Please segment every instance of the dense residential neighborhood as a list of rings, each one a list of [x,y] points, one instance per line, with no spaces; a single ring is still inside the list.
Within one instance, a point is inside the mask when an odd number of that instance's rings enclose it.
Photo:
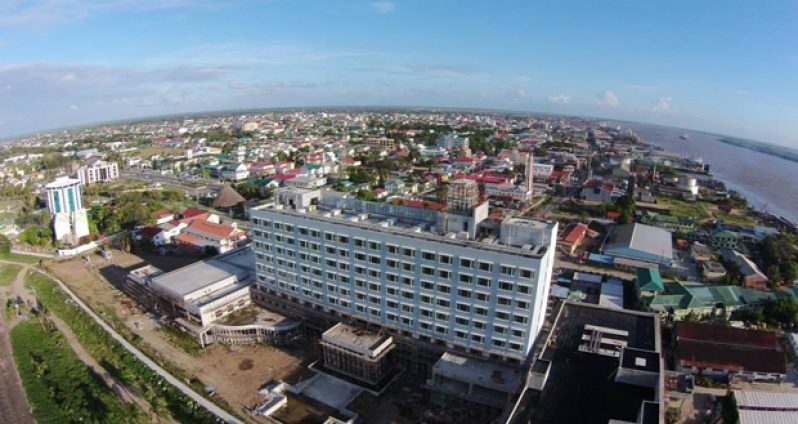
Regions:
[[[239,388],[228,387],[217,373],[204,383],[219,390],[215,398],[232,405],[246,388],[245,422],[312,422],[301,411],[339,422],[371,422],[370,401],[384,411],[405,390],[422,391],[430,397],[390,416],[401,422],[498,422],[559,422],[546,405],[566,404],[562,383],[586,369],[601,369],[616,376],[612,382],[586,376],[582,383],[596,405],[602,389],[627,392],[627,401],[614,400],[596,417],[627,422],[674,422],[718,413],[699,406],[703,388],[735,390],[727,399],[757,390],[798,394],[794,343],[798,312],[798,253],[795,223],[749,206],[743,197],[713,178],[709,162],[660,150],[628,129],[588,119],[473,112],[320,110],[191,117],[110,125],[27,136],[2,145],[2,231],[12,255],[30,255],[76,291],[86,290],[66,268],[92,270],[93,291],[121,290],[107,307],[127,316],[119,329],[168,348],[193,352],[187,363],[226,359],[213,345],[275,346],[296,362],[288,373],[261,370]],[[190,375],[195,365],[175,363],[174,368]],[[568,419],[593,422],[576,410]],[[153,335],[143,330],[148,325],[167,329]]]

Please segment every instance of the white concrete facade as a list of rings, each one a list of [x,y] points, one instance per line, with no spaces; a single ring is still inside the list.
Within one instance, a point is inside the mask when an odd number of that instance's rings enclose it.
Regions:
[[[103,182],[102,183],[119,178],[118,164],[114,162],[98,161],[92,164],[84,166],[79,169],[77,173],[78,177],[82,184],[86,185]]]
[[[481,352],[520,360],[526,357],[543,323],[554,261],[557,223],[548,223],[545,230],[549,232],[544,246],[512,246],[439,236],[431,232],[405,231],[353,221],[351,217],[289,210],[268,205],[251,210],[253,249],[256,254],[257,282],[262,291],[275,295],[284,294],[298,303],[305,301],[322,306],[326,311],[334,311],[387,327]]]
[[[60,177],[45,186],[45,190],[48,208],[53,217],[52,226],[55,240],[71,244],[77,244],[82,237],[89,235],[87,214],[82,201],[81,184],[80,180],[67,177]]]

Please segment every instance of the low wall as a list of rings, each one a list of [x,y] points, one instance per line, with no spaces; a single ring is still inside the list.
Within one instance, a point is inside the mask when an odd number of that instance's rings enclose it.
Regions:
[[[75,256],[86,252],[91,251],[108,243],[115,241],[119,237],[119,233],[116,233],[109,236],[104,237],[98,240],[81,245],[71,249],[61,249],[57,250],[57,256],[62,257],[66,257]]]

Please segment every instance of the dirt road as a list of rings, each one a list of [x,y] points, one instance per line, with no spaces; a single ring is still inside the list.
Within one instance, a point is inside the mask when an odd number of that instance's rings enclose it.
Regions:
[[[66,283],[72,290],[95,308],[101,308],[118,316],[130,330],[136,334],[157,353],[153,359],[170,363],[178,367],[190,376],[196,377],[204,383],[214,387],[217,394],[235,408],[245,405],[251,407],[262,399],[257,388],[276,378],[285,378],[303,369],[303,360],[311,356],[312,352],[289,351],[266,345],[246,345],[228,346],[213,344],[196,355],[189,354],[170,341],[155,319],[136,308],[125,306],[131,304],[120,290],[128,271],[147,264],[143,258],[134,254],[113,250],[113,260],[109,262],[93,257],[90,263],[77,259],[63,261],[49,265],[52,272]],[[155,264],[164,269],[173,269],[183,265],[179,262],[165,263],[170,257],[154,257]]]
[[[4,317],[0,313],[0,422],[7,423],[17,423],[24,424],[35,423],[16,369],[10,347],[8,336],[10,330],[16,322],[14,318],[10,323],[5,321]],[[25,272],[21,270],[14,281],[9,287],[3,288],[2,301],[5,305],[5,299],[16,298],[16,288],[24,289],[23,284]]]
[[[108,387],[112,389],[116,395],[126,402],[131,403],[135,403],[142,411],[147,412],[151,409],[149,403],[137,396],[133,391],[123,384],[114,379],[84,348],[77,339],[75,335],[67,324],[59,318],[51,315],[48,318],[54,323],[56,327],[64,336],[72,349],[78,357],[87,367],[104,381]],[[175,423],[176,421],[166,418],[159,417],[151,415],[153,422],[164,423]]]

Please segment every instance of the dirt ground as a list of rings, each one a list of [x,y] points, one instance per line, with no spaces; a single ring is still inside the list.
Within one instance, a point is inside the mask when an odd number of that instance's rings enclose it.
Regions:
[[[275,378],[287,378],[303,369],[303,357],[310,356],[303,352],[293,353],[266,345],[244,345],[234,346],[212,345],[204,350],[197,356],[191,356],[180,348],[170,343],[151,314],[144,313],[124,294],[118,289],[129,271],[150,263],[166,271],[180,267],[197,260],[192,258],[163,256],[148,257],[149,262],[136,255],[114,250],[110,262],[94,254],[87,260],[78,258],[50,264],[49,268],[81,297],[96,309],[103,308],[112,311],[134,332],[158,352],[161,360],[167,360],[184,371],[188,375],[200,379],[203,383],[214,387],[218,395],[239,411],[242,404],[250,408],[262,399],[256,389]],[[251,368],[241,365],[246,360],[251,363]]]

